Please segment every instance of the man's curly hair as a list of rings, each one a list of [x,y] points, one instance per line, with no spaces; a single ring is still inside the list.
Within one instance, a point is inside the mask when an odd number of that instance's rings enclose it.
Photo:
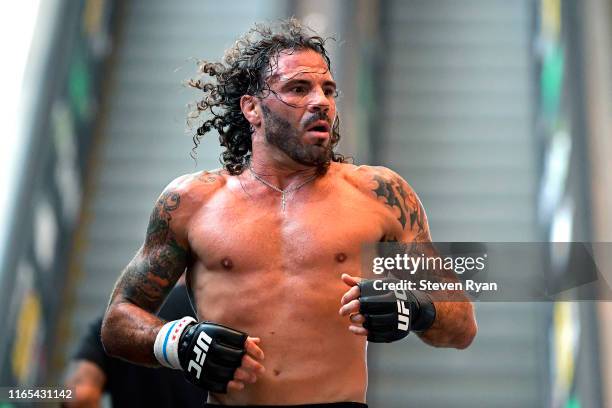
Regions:
[[[244,95],[251,95],[263,97],[272,92],[266,80],[276,67],[280,53],[286,51],[293,52],[307,49],[314,50],[322,56],[331,71],[331,63],[325,47],[326,40],[302,25],[295,18],[282,20],[275,26],[257,24],[226,51],[222,62],[198,61],[198,77],[187,81],[188,86],[202,90],[205,96],[195,103],[195,108],[189,115],[190,121],[204,113],[209,117],[199,125],[193,137],[192,157],[195,157],[196,151],[202,137],[214,128],[218,131],[221,146],[225,148],[221,155],[220,160],[226,170],[233,175],[241,174],[246,167],[252,151],[251,135],[253,130],[241,111],[240,98]],[[339,118],[335,119],[330,140],[332,150],[340,141]],[[337,162],[346,162],[344,156],[332,151],[331,160]],[[202,79],[206,76],[212,77],[213,81],[209,82]]]

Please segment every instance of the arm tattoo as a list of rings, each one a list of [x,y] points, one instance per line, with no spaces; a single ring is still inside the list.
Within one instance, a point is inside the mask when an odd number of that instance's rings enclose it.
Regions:
[[[147,231],[145,247],[162,245],[167,241],[170,230],[171,212],[177,209],[180,204],[180,194],[173,192],[165,192],[159,199],[150,217],[149,225]]]
[[[402,230],[401,236],[397,237],[397,231],[384,236],[378,254],[384,256],[407,253],[411,256],[423,256],[431,257],[440,256],[432,242],[427,221],[424,210],[416,195],[403,179],[395,174],[380,173],[373,176],[372,190],[378,200],[391,209],[401,226]],[[418,334],[425,342],[432,345],[445,347],[457,345],[462,348],[466,347],[472,341],[473,335],[464,333],[475,333],[475,327],[472,307],[467,297],[463,291],[452,291],[441,290],[428,292],[436,305],[436,319],[433,326],[426,332]],[[407,274],[403,271],[393,271],[396,277],[409,280],[413,282],[417,279],[426,278],[434,282],[459,282],[456,274],[441,267],[421,270],[418,275]]]
[[[401,226],[403,231],[409,233],[399,238],[394,235],[386,236],[380,241],[386,243],[393,243],[391,247],[385,248],[392,253],[406,253],[412,256],[419,256],[423,254],[430,256],[436,255],[437,251],[432,243],[426,219],[425,212],[419,200],[416,195],[408,185],[398,175],[386,176],[382,176],[377,174],[372,177],[378,186],[372,190],[378,197],[384,198],[384,204],[397,213],[399,210],[399,216],[396,217]],[[437,271],[432,271],[431,278],[440,281],[444,280],[448,278],[443,272]],[[408,236],[410,237],[408,241],[403,240]]]
[[[178,279],[183,273],[187,263],[188,251],[179,244],[170,226],[172,214],[180,205],[180,195],[176,192],[169,191],[162,194],[157,203],[151,215],[144,245],[126,269],[120,283],[120,291],[124,298],[151,312],[156,311]]]
[[[395,177],[387,179],[375,174],[374,179],[378,186],[373,190],[377,197],[381,197],[385,199],[385,204],[392,209],[398,208],[399,212],[397,219],[400,223],[403,229],[406,229],[406,225],[409,219],[410,230],[415,232],[417,237],[423,238],[423,236],[427,236],[425,221],[424,211],[415,194],[410,190],[406,191],[404,184],[399,177]]]

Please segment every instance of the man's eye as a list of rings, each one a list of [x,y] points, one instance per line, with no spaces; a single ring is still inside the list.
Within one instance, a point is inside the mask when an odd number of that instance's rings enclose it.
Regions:
[[[302,86],[295,86],[291,88],[291,91],[295,93],[301,94],[306,93],[306,88]]]
[[[334,98],[338,96],[338,91],[335,89],[329,88],[331,89],[327,89],[324,91],[326,96],[329,97],[334,97]]]

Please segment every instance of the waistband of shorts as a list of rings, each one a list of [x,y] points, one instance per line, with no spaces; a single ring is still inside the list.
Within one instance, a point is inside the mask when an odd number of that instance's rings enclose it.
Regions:
[[[334,402],[332,403],[303,404],[299,405],[254,405],[240,406],[240,408],[368,408],[367,404],[356,402]],[[239,407],[237,406],[231,406],[212,404],[206,403],[203,408],[226,407]]]

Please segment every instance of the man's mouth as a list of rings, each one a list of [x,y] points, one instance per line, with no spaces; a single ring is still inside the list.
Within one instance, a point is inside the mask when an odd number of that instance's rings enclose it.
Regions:
[[[306,129],[306,131],[311,133],[318,134],[320,134],[317,136],[321,136],[328,137],[330,131],[330,127],[329,123],[323,120],[320,120],[315,122]]]

